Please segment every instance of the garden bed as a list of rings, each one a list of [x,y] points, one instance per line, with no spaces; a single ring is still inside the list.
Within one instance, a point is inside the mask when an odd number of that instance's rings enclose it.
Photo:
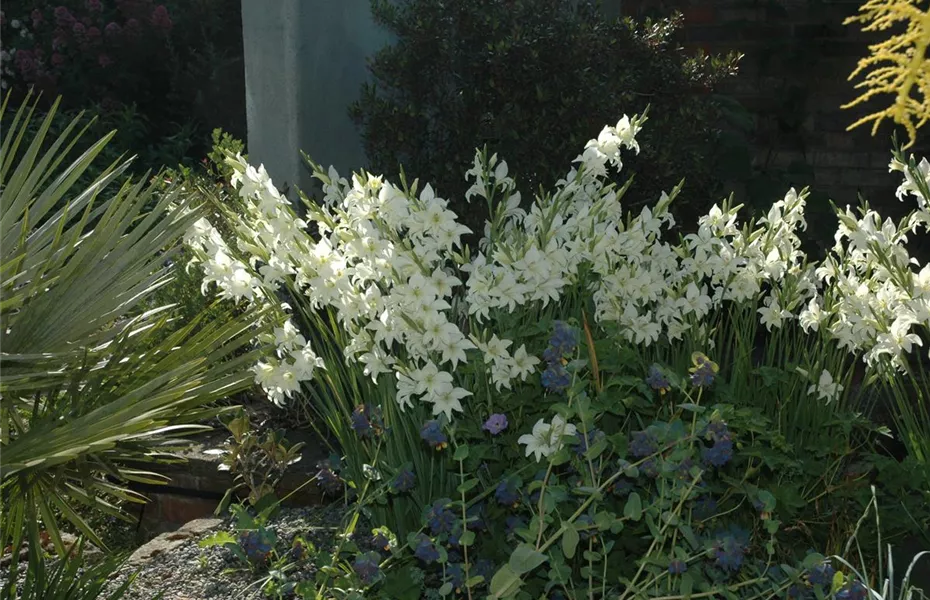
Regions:
[[[114,577],[109,589],[115,589],[134,573],[139,575],[124,600],[148,600],[161,592],[163,600],[206,600],[262,598],[261,585],[254,585],[262,577],[260,569],[254,574],[242,566],[228,549],[221,547],[201,547],[200,542],[218,531],[232,531],[232,519],[203,521],[207,525],[194,527],[194,534],[179,540],[172,540],[172,534],[164,534],[138,550]],[[333,543],[343,515],[343,506],[284,509],[267,524],[284,547],[290,547],[293,540],[298,535],[322,549],[328,549]],[[313,577],[312,569],[293,573],[295,581]]]

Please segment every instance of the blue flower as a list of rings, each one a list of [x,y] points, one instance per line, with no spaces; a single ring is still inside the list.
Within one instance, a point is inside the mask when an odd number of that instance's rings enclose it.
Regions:
[[[292,547],[287,556],[293,561],[301,561],[308,557],[308,550],[303,540],[299,538],[295,538],[293,542]]]
[[[687,563],[681,560],[675,559],[670,562],[668,568],[668,572],[672,575],[680,575],[686,572],[688,567]]]
[[[835,597],[834,595],[835,600],[866,600],[869,596],[869,590],[864,584],[857,580],[850,583],[842,589],[836,592]]]
[[[581,529],[579,532],[579,536],[581,540],[587,540],[595,536],[597,529],[590,526],[594,526],[594,521],[592,517],[586,514],[579,516],[576,520],[576,524]]]
[[[504,414],[496,413],[491,415],[483,425],[482,429],[489,432],[492,435],[497,435],[507,428],[508,424],[508,420]]]
[[[633,432],[629,448],[631,453],[634,457],[641,458],[654,454],[658,449],[658,442],[654,435],[645,431]]]
[[[421,438],[431,447],[437,450],[441,450],[448,446],[448,439],[443,432],[439,423],[437,420],[429,420],[422,426],[420,433]]]
[[[549,340],[550,346],[556,349],[560,354],[564,355],[571,354],[575,349],[577,345],[577,337],[574,329],[563,321],[557,320],[554,323],[554,331]]]
[[[390,547],[390,540],[385,534],[381,532],[376,532],[372,537],[371,544],[377,548],[384,550],[388,550]]]
[[[453,564],[449,564],[446,569],[446,576],[448,577],[448,581],[452,584],[454,589],[459,590],[461,589],[464,583],[464,567],[462,563],[455,563]]]
[[[505,534],[508,536],[513,535],[517,529],[526,528],[526,521],[522,517],[516,516],[510,516],[506,517],[505,522]]]
[[[238,543],[248,559],[253,562],[258,563],[262,563],[267,560],[273,548],[267,536],[256,530],[249,530],[239,534]]]
[[[417,537],[417,544],[415,548],[414,555],[420,560],[426,563],[436,562],[440,556],[438,551],[430,538],[420,532]]]
[[[628,495],[633,489],[633,483],[626,479],[618,479],[610,488],[611,493],[620,497],[624,497]]]
[[[719,421],[712,421],[706,425],[704,432],[704,437],[713,441],[717,442],[723,439],[729,439],[730,435],[727,424],[725,422],[717,420]]]
[[[405,468],[399,472],[391,482],[391,489],[398,493],[403,493],[409,491],[415,487],[416,483],[416,476],[410,468]]]
[[[646,380],[646,383],[654,390],[658,391],[660,395],[664,395],[671,389],[671,385],[668,379],[657,364],[653,364],[649,368]]]
[[[343,482],[333,469],[330,461],[321,461],[317,466],[319,470],[316,475],[317,481],[317,485],[322,489],[325,494],[336,495],[343,492]]]
[[[380,567],[381,557],[379,553],[374,551],[370,551],[357,556],[353,564],[353,569],[359,577],[363,584],[368,585],[376,581],[380,573]]]
[[[552,392],[556,393],[561,392],[570,387],[571,381],[571,376],[561,363],[556,362],[549,364],[542,374],[541,381],[543,387]]]
[[[597,429],[593,429],[586,434],[579,430],[576,433],[576,438],[579,442],[575,446],[575,450],[577,454],[582,455],[585,453],[598,442],[606,438],[606,435],[601,431]]]
[[[468,519],[468,529],[475,531],[485,531],[487,528],[487,523],[484,517],[484,507],[483,503],[476,503],[466,510],[466,516]]]
[[[509,477],[499,483],[495,491],[495,500],[502,505],[511,506],[515,506],[519,501],[520,496],[519,487],[519,481],[514,477]]]
[[[716,537],[712,544],[713,556],[715,560],[715,564],[723,570],[734,572],[739,570],[742,565],[745,551],[749,541],[749,537],[748,532],[737,527],[731,527],[730,529],[717,533]]]
[[[691,470],[694,466],[694,460],[690,457],[685,457],[678,465],[675,469],[676,477],[681,481],[690,483],[694,478],[691,473]]]
[[[697,500],[694,505],[693,512],[694,517],[701,520],[705,520],[714,516],[718,511],[718,503],[713,497],[705,496]]]
[[[835,569],[830,564],[825,562],[813,568],[808,577],[810,583],[815,586],[819,586],[825,588],[832,587],[833,578],[835,574]]]
[[[694,387],[709,387],[713,382],[719,370],[719,366],[705,355],[699,352],[694,352],[692,356],[693,367],[689,370],[691,373],[691,382]]]
[[[424,518],[431,531],[434,535],[451,532],[455,524],[456,518],[453,512],[446,508],[447,500],[442,499],[435,502],[431,507],[427,508]]]
[[[559,351],[552,347],[548,347],[543,353],[543,360],[549,365],[557,363],[561,364],[562,357]]]
[[[710,448],[706,448],[702,450],[702,459],[707,463],[715,467],[721,467],[725,465],[732,459],[733,453],[733,447],[732,440],[726,438],[717,442]]]
[[[473,576],[483,576],[486,584],[490,582],[492,577],[496,570],[495,565],[490,559],[479,559],[472,570]]]
[[[371,437],[372,427],[365,406],[360,404],[354,410],[351,417],[351,426],[357,436],[363,439]]]

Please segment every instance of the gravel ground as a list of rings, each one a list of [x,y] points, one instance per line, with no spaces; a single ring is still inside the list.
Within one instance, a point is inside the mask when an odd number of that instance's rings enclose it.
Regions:
[[[246,571],[224,574],[224,570],[241,565],[227,549],[218,547],[199,548],[199,539],[190,539],[169,552],[155,556],[144,564],[125,598],[129,600],[151,600],[157,593],[163,593],[162,600],[221,600],[263,598],[260,588],[254,585],[255,577]],[[322,508],[283,509],[270,525],[276,532],[279,542],[278,548],[289,548],[294,537],[299,535],[312,542],[321,550],[332,547],[335,535],[344,514],[341,506]],[[126,569],[117,574],[110,589],[115,589],[128,578],[132,571]],[[308,577],[312,573],[302,573]]]

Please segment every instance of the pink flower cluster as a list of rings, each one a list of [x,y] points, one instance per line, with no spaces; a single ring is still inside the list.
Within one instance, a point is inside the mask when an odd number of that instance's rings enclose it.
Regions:
[[[108,68],[124,55],[131,54],[136,47],[149,50],[153,47],[150,37],[163,38],[172,31],[173,22],[166,5],[154,4],[153,0],[73,0],[41,8],[33,8],[27,18],[18,19],[24,25],[31,24],[29,35],[13,36],[12,32],[4,31],[4,41],[13,39],[16,47],[11,49],[4,47],[12,58],[13,74],[26,83],[43,83],[53,85],[64,71],[83,67]],[[10,23],[5,17],[0,24],[5,30]]]

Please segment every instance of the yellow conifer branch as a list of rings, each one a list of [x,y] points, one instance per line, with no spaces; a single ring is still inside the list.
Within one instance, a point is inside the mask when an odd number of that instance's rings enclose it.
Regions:
[[[926,54],[930,43],[930,8],[920,8],[921,0],[868,0],[861,6],[858,14],[847,19],[843,24],[864,23],[862,31],[883,31],[901,22],[906,23],[906,31],[880,43],[870,45],[870,55],[861,60],[849,78],[851,80],[864,73],[864,79],[855,85],[856,89],[866,89],[858,98],[841,107],[845,109],[861,104],[880,94],[892,94],[895,98],[893,104],[881,111],[865,116],[849,126],[849,130],[871,121],[873,137],[884,119],[890,119],[904,127],[910,139],[904,148],[912,146],[916,140],[917,129],[923,126],[930,118],[930,57]]]

